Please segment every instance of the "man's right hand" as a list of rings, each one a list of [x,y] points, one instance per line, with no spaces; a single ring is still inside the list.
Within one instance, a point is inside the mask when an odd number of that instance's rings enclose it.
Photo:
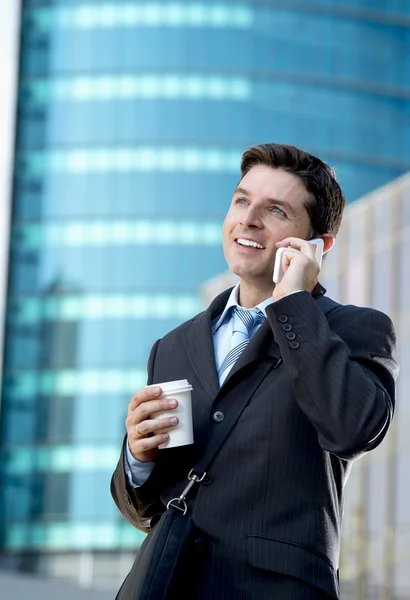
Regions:
[[[162,393],[161,387],[155,386],[142,389],[134,394],[128,406],[128,413],[125,422],[127,432],[129,449],[132,456],[137,460],[141,462],[153,461],[156,457],[158,446],[169,439],[168,433],[159,433],[162,431],[171,427],[175,427],[178,423],[178,417],[155,419],[151,417],[156,413],[168,412],[175,409],[178,404],[177,400],[172,398],[159,399]]]

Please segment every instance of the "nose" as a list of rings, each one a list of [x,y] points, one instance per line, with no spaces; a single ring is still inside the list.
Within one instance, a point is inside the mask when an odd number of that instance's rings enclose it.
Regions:
[[[243,211],[241,218],[241,226],[251,228],[253,227],[258,228],[262,228],[262,221],[260,211],[258,207],[253,204],[248,205],[246,211]]]

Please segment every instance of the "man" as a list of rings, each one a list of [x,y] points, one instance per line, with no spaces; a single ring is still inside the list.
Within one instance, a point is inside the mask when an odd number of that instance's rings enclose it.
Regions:
[[[181,598],[287,600],[339,598],[338,563],[344,488],[353,460],[377,446],[385,436],[393,416],[397,372],[395,332],[389,317],[373,309],[336,305],[326,312],[318,299],[326,292],[318,282],[319,269],[310,239],[322,237],[325,252],[330,250],[341,222],[345,199],[332,170],[318,158],[291,146],[268,144],[251,148],[242,155],[241,177],[223,226],[224,255],[232,272],[239,276],[239,285],[217,297],[208,309],[155,343],[148,364],[148,384],[187,378],[193,387],[194,445],[157,451],[158,447],[168,436],[160,431],[176,424],[175,418],[156,421],[149,417],[176,406],[176,401],[159,400],[160,389],[150,388],[136,392],[130,402],[126,419],[127,437],[112,483],[113,498],[124,515],[134,526],[147,531],[150,519],[184,488],[188,472],[202,454],[211,434],[229,412],[232,398],[240,397],[244,381],[258,377],[262,381],[209,470],[207,481],[196,489],[188,504],[193,521],[209,541],[205,563],[194,590],[181,590]],[[235,362],[228,359],[237,306],[251,310],[250,341]],[[282,260],[284,276],[275,287],[272,278],[275,256],[279,247],[286,248]],[[258,367],[265,364],[264,378]]]

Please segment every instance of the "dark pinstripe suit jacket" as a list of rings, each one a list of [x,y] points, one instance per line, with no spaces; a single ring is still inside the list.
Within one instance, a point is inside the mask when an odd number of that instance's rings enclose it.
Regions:
[[[150,383],[187,378],[193,387],[194,446],[159,451],[154,470],[145,484],[136,490],[126,483],[122,455],[112,480],[112,494],[120,510],[133,525],[144,530],[153,515],[163,510],[168,500],[180,494],[186,482],[187,473],[202,453],[213,429],[219,426],[211,418],[217,408],[226,414],[240,392],[244,378],[259,378],[260,385],[209,470],[212,480],[210,485],[201,485],[189,502],[192,519],[211,539],[206,565],[194,598],[267,600],[278,597],[274,593],[275,578],[285,575],[292,580],[304,581],[334,598],[340,597],[337,574],[344,488],[353,459],[377,446],[385,435],[393,416],[397,370],[395,332],[390,319],[382,313],[371,309],[339,305],[325,316],[315,299],[325,291],[318,283],[312,294],[302,292],[284,298],[266,308],[268,318],[254,336],[220,389],[217,378],[211,327],[225,306],[230,290],[218,296],[208,309],[168,334],[153,346],[148,367]],[[285,598],[297,598],[290,592]]]

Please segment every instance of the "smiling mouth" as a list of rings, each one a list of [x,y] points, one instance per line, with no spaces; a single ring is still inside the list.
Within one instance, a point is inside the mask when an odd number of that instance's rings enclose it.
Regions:
[[[254,248],[260,250],[265,249],[265,247],[255,241],[241,238],[239,238],[235,240],[237,244],[241,245],[241,246]]]

